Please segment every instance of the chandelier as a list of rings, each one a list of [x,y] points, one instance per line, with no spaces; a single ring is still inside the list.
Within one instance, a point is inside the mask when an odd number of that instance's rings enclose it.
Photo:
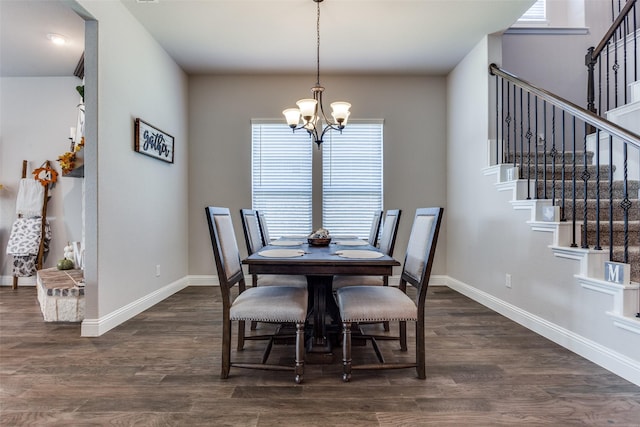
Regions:
[[[322,101],[322,96],[324,89],[320,84],[320,3],[324,0],[313,0],[317,5],[317,23],[316,27],[317,37],[317,47],[316,51],[317,55],[316,68],[316,85],[311,90],[313,98],[309,98],[301,99],[296,102],[298,108],[293,108],[285,109],[283,113],[289,126],[294,131],[301,129],[305,129],[314,143],[316,143],[319,149],[325,134],[328,130],[336,130],[342,132],[347,123],[350,112],[351,103],[345,102],[335,102],[331,103],[333,121],[329,120],[325,114]]]

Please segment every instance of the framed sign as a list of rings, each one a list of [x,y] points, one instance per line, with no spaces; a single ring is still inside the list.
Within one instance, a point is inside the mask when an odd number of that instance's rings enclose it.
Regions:
[[[174,163],[174,137],[160,130],[139,118],[135,118],[135,133],[134,137],[135,147],[135,151],[170,163]]]

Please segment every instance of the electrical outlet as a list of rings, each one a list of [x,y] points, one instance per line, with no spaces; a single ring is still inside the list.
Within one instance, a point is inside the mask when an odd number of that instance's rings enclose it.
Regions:
[[[507,288],[511,288],[512,286],[512,279],[511,274],[507,273],[505,277],[505,285]]]
[[[158,265],[160,264],[156,265],[156,277],[159,277],[161,273],[160,265]]]

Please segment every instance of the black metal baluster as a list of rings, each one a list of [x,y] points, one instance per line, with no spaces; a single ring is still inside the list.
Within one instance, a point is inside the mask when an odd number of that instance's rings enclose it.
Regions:
[[[608,137],[609,141],[609,243],[609,259],[612,260],[614,259],[613,243],[613,182],[613,138],[610,134]]]
[[[495,95],[496,103],[495,112],[496,116],[495,125],[495,145],[496,165],[500,163],[499,150],[500,140],[499,135],[500,137],[501,118],[499,98],[499,80],[499,76],[495,75]]]
[[[637,37],[637,28],[638,30],[637,21],[637,14],[636,3],[634,3],[633,10],[633,30],[634,52],[634,81],[638,81],[638,58]]]
[[[627,89],[626,91],[628,81],[627,78],[627,45],[628,23],[628,16],[624,18],[622,41],[623,39],[623,65],[624,69],[623,78],[623,85],[624,91],[623,89],[624,99],[624,105],[626,105],[628,101],[627,98]]]
[[[536,94],[535,99],[535,136],[536,140],[535,153],[534,171],[535,189],[535,198],[538,199],[539,197],[539,175],[538,177],[539,169],[539,162],[538,155],[539,151],[538,146],[539,141],[538,138],[539,133],[538,132],[538,107],[539,103],[538,101],[538,97]]]
[[[623,163],[624,167],[623,184],[623,191],[624,195],[621,204],[623,210],[624,230],[624,255],[623,262],[628,264],[629,260],[629,210],[632,206],[632,202],[629,200],[628,189],[628,145],[627,141],[623,141]]]
[[[582,178],[585,190],[583,200],[583,224],[582,243],[581,247],[585,249],[589,248],[588,239],[588,220],[587,222],[588,216],[587,215],[588,211],[587,207],[588,193],[586,190],[588,186],[588,181],[590,177],[587,165],[587,139],[588,137],[587,132],[587,128],[585,125],[585,134],[583,140],[583,167]]]
[[[617,75],[620,68],[620,64],[618,62],[618,38],[617,33],[614,33],[613,40],[613,68],[612,66],[613,72],[613,104],[614,108],[618,107],[618,79],[621,77]],[[609,109],[606,110],[609,111]]]
[[[543,135],[544,133],[543,142],[543,179],[542,177],[543,183],[543,198],[545,199],[549,198],[547,196],[547,128],[546,124],[547,120],[546,109],[547,102],[543,100]]]
[[[577,247],[576,238],[576,204],[577,200],[576,191],[576,164],[577,160],[576,143],[576,134],[575,130],[576,124],[576,119],[574,115],[573,120],[573,127],[572,150],[573,154],[572,165],[572,213],[572,240],[571,247]],[[585,122],[584,128],[585,134],[587,129],[587,125]]]
[[[606,90],[606,110],[607,112],[610,108],[610,86],[611,88],[610,81],[610,43],[607,43],[606,54],[606,82],[605,86]],[[601,116],[602,114],[602,109],[600,114]]]
[[[596,140],[595,157],[596,179],[596,187],[595,189],[596,193],[595,197],[596,201],[595,209],[596,223],[596,235],[594,249],[601,250],[600,239],[600,173],[600,134],[601,130],[597,127],[595,135]],[[587,191],[587,187],[585,185],[585,191]],[[608,184],[611,185],[611,180]]]
[[[557,154],[556,145],[556,137],[555,120],[556,118],[555,105],[552,105],[551,118],[552,124],[551,126],[552,146],[550,154],[551,156],[551,174],[552,176],[551,181],[552,205],[556,207],[556,158]]]
[[[566,111],[562,110],[562,118],[561,125],[562,130],[561,147],[562,156],[561,179],[561,192],[560,221],[566,221],[565,212],[565,186],[566,182],[565,175],[566,162],[565,141],[565,112]]]
[[[530,189],[531,177],[531,136],[532,138],[531,126],[530,119],[531,121],[530,112],[530,92],[527,92],[527,130],[526,134],[528,151],[527,160],[527,199],[531,199]]]
[[[520,88],[519,101],[520,99],[520,121],[519,119],[520,125],[520,156],[519,169],[518,178],[520,179],[522,178],[524,157],[524,136],[523,123],[524,119],[523,100],[523,90],[524,89]]]
[[[510,82],[507,82],[506,102],[507,114],[505,118],[506,128],[505,132],[506,136],[506,153],[503,148],[503,160],[506,164],[509,161],[507,156],[510,152],[510,125],[511,121],[510,106]]]
[[[517,122],[518,118],[517,105],[517,88],[515,84],[513,86],[513,154],[512,152],[513,158],[513,167],[515,168],[517,165],[517,153],[518,149],[517,148],[518,144],[517,143],[518,138],[517,137]]]
[[[598,110],[597,114],[601,115],[602,109],[602,61],[598,61]]]

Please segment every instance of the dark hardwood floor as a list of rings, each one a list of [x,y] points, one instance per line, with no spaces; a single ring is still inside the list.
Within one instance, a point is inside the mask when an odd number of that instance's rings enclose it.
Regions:
[[[189,287],[99,338],[81,338],[79,324],[43,323],[33,287],[0,288],[0,426],[15,426],[410,426],[433,425],[439,426],[534,425],[571,426],[640,426],[640,388],[445,287],[431,287],[427,307],[427,380],[416,380],[415,369],[379,371],[354,371],[352,383],[342,383],[340,362],[327,365],[305,365],[304,385],[294,385],[292,373],[232,369],[229,380],[220,380],[220,295],[217,287]],[[241,357],[258,361],[264,342],[249,342]],[[388,360],[405,357],[394,341],[380,343]],[[354,357],[372,358],[371,345],[354,347]],[[291,346],[277,346],[271,357],[291,358]]]

